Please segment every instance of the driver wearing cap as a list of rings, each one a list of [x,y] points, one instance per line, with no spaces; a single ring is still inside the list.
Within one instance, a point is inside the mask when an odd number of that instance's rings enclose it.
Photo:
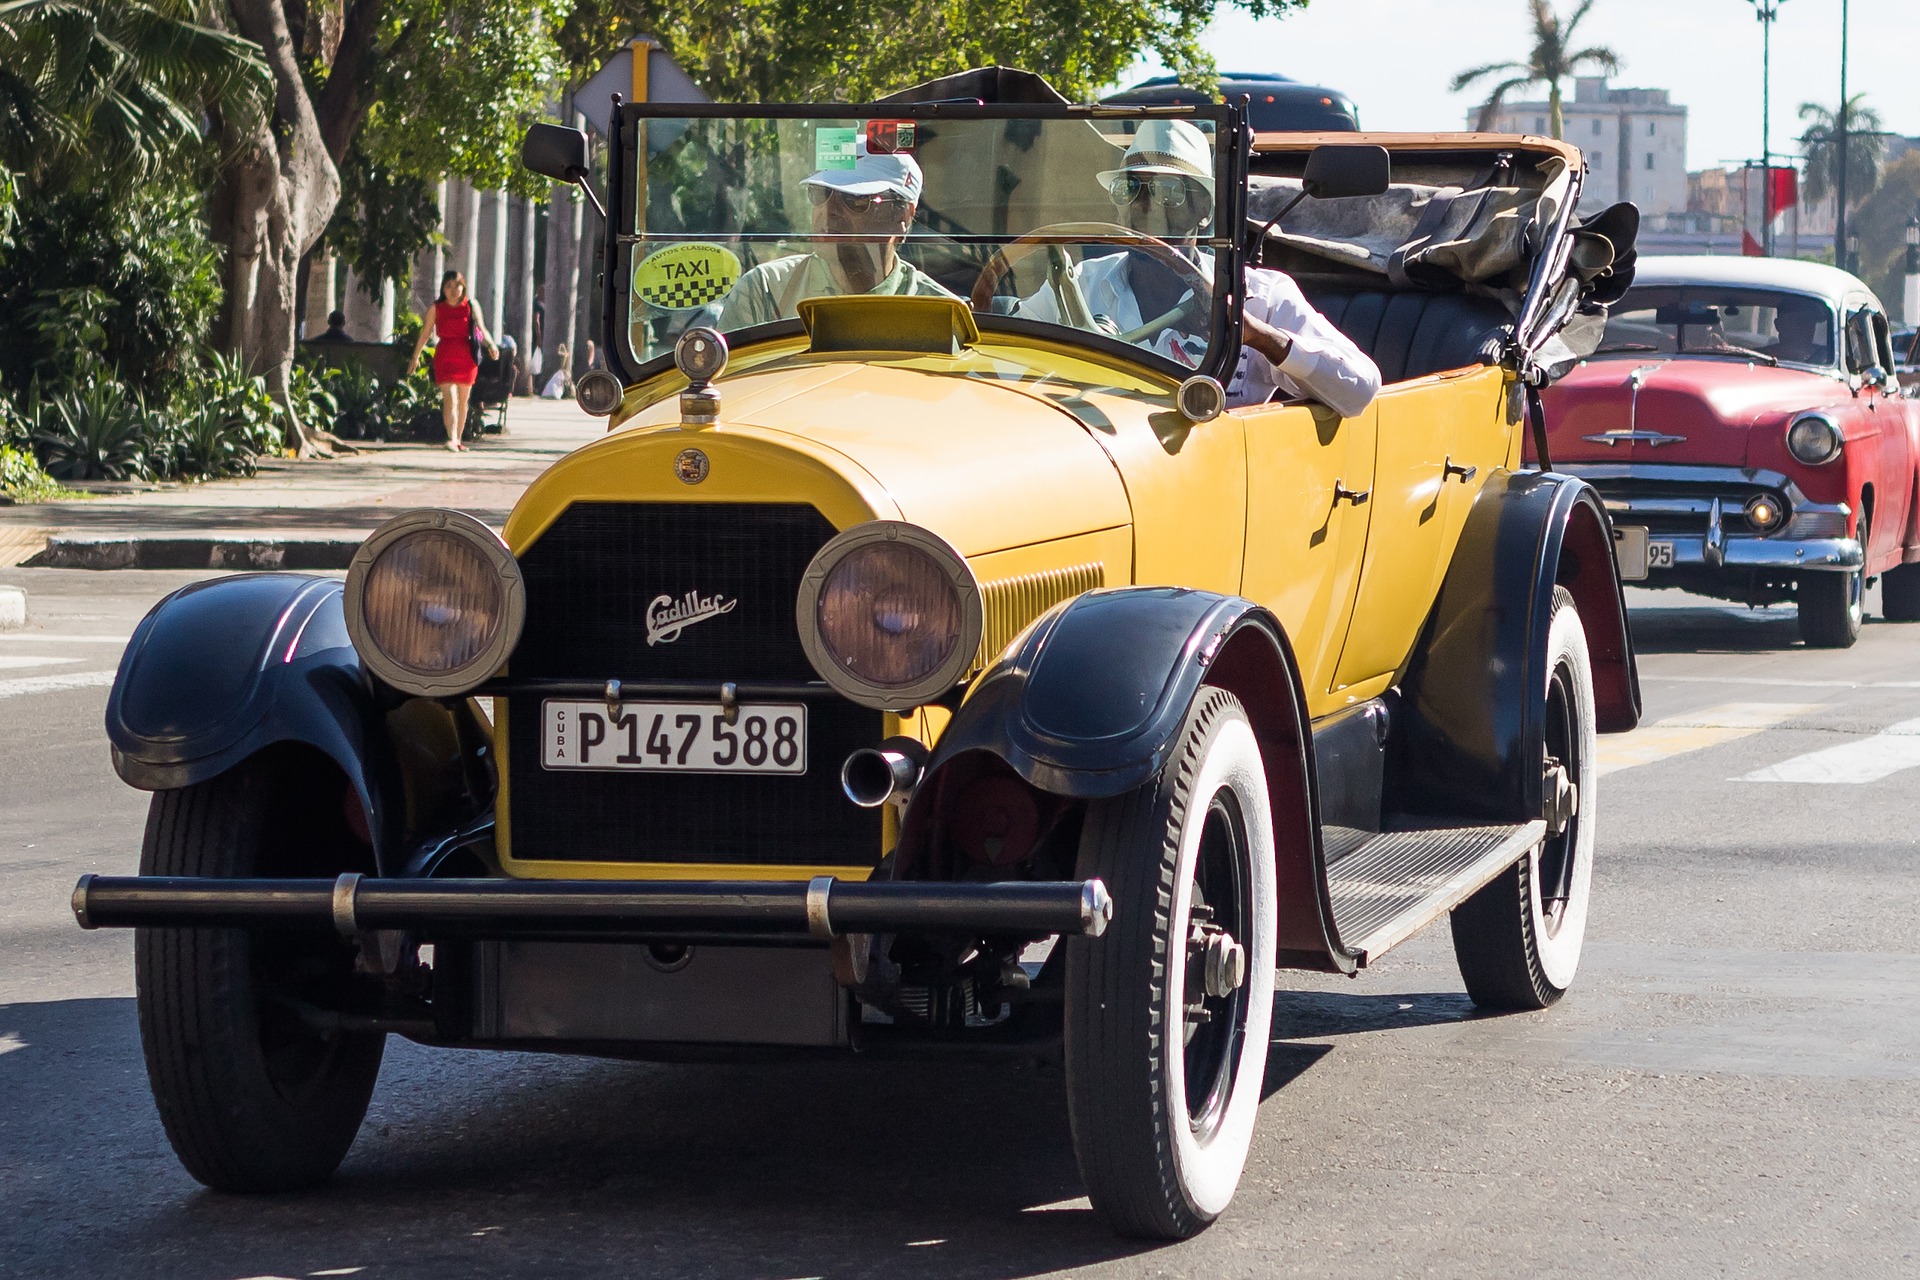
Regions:
[[[1346,418],[1361,414],[1377,393],[1382,382],[1375,362],[1309,304],[1296,283],[1282,271],[1248,267],[1239,362],[1226,390],[1229,406],[1263,403],[1277,390],[1324,403]],[[1181,120],[1147,120],[1140,125],[1125,152],[1122,168],[1098,174],[1131,229],[1166,242],[1210,280],[1214,259],[1196,241],[1211,223],[1216,200],[1211,147],[1199,129]],[[1126,335],[1177,309],[1193,290],[1171,268],[1141,248],[1085,259],[1072,274],[1098,327]],[[1164,327],[1136,337],[1138,344],[1193,367],[1205,355],[1205,339],[1183,331],[1171,317]],[[1059,302],[1051,287],[1045,286],[1018,304],[1016,316],[1059,323]]]
[[[820,237],[812,251],[775,259],[746,271],[728,294],[711,305],[698,322],[731,330],[796,317],[798,302],[811,297],[868,294],[955,296],[897,254],[913,221],[923,186],[921,166],[907,153],[870,153],[865,136],[857,138],[851,168],[821,168],[802,181],[801,187],[810,202],[813,234]]]

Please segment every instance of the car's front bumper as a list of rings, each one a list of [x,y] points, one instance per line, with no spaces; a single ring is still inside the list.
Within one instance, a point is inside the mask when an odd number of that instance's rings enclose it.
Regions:
[[[842,881],[825,875],[806,882],[657,882],[373,878],[350,872],[335,879],[249,879],[82,876],[71,901],[81,927],[201,927],[267,929],[334,929],[347,938],[396,929],[431,936],[493,940],[593,936],[608,938],[801,943],[851,934],[934,932],[1029,935],[1100,935],[1111,916],[1111,900],[1100,880],[984,883]]]

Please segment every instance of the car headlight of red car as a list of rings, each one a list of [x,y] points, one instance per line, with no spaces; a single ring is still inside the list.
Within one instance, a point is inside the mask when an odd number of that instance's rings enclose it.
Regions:
[[[502,666],[518,640],[525,616],[525,588],[517,562],[498,535],[479,520],[458,511],[422,510],[404,514],[379,527],[355,552],[345,586],[345,616],[349,635],[364,664],[381,680],[404,693],[432,697],[458,696],[481,684]]]
[[[925,529],[898,521],[875,521],[849,529],[828,542],[812,560],[803,578],[796,606],[797,628],[810,661],[823,680],[848,699],[879,710],[910,709],[953,688],[973,664],[985,621],[979,587],[963,557],[946,542]]]
[[[1787,448],[1795,459],[1807,465],[1820,465],[1830,462],[1840,455],[1843,443],[1840,428],[1829,416],[1819,413],[1807,413],[1795,418],[1788,428],[1786,438]]]

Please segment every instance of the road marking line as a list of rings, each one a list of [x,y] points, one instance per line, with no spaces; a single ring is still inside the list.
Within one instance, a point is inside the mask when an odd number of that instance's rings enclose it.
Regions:
[[[1920,718],[1896,723],[1877,735],[1810,753],[1731,779],[1737,781],[1824,784],[1861,784],[1876,781],[1901,771],[1920,766]]]
[[[113,671],[98,671],[0,680],[0,699],[21,695],[111,685],[117,673]]]
[[[1792,704],[1753,702],[1733,702],[1666,719],[1624,734],[1602,738],[1595,770],[1599,776],[1652,763],[1742,738],[1821,709],[1824,704]]]
[[[1834,688],[1845,689],[1868,688],[1908,689],[1920,688],[1920,681],[1894,681],[1862,682],[1835,680],[1797,680],[1757,677],[1723,677],[1652,675],[1643,673],[1640,678],[1643,683],[1653,681],[1683,683],[1771,686],[1798,688]]]
[[[83,658],[59,656],[25,655],[0,655],[0,670],[28,668],[51,665],[62,665],[82,662]]]
[[[18,632],[0,632],[0,641],[25,641],[55,643],[98,643],[124,646],[129,640],[130,636],[63,633],[41,633],[22,631]]]

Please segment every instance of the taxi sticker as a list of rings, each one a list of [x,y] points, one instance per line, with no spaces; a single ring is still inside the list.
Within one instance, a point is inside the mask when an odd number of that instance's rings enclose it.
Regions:
[[[815,171],[852,170],[857,167],[859,130],[851,127],[819,127],[815,134]]]
[[[654,252],[634,265],[633,289],[649,306],[668,311],[693,310],[707,305],[733,288],[741,273],[740,259],[732,252],[720,244],[690,242],[667,246]]]

